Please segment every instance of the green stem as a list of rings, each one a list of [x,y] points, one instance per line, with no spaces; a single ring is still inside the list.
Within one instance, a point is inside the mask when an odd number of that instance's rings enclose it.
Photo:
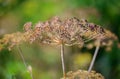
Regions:
[[[17,45],[18,52],[21,57],[24,64],[27,69],[27,65],[25,61],[24,57],[22,53],[22,49],[18,46]]]
[[[27,69],[27,65],[25,61],[24,57],[22,53],[22,49],[18,46],[17,45],[18,52],[21,57],[26,69]],[[34,79],[31,71],[30,73],[31,79]]]

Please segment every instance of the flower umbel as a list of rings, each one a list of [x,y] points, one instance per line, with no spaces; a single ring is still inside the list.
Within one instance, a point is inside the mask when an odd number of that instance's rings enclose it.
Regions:
[[[97,73],[94,71],[89,72],[84,70],[80,70],[73,72],[74,71],[69,71],[67,74],[67,75],[66,79],[104,79],[104,77],[99,73]],[[65,78],[60,78],[63,79]],[[89,78],[86,78],[87,77]]]
[[[30,25],[32,25],[27,23],[24,28],[27,28],[25,31],[30,35],[26,35],[31,43],[35,41],[38,41],[40,43],[54,45],[58,45],[62,43],[64,43],[64,45],[68,45],[69,46],[77,44],[77,45],[82,46],[87,42],[94,39],[103,39],[103,38],[105,34],[105,30],[101,27],[92,23],[88,23],[87,20],[82,19],[80,20],[74,17],[75,18],[73,18],[62,20],[58,17],[55,17],[50,20],[44,22],[40,22],[36,24],[32,30],[30,29],[28,29],[29,24]]]
[[[88,47],[89,49],[90,44],[93,44],[91,48],[94,46],[96,46],[96,40],[101,40],[101,46],[111,46],[112,44],[112,42],[110,41],[117,40],[117,38],[113,33],[108,30],[105,29],[100,26],[93,23],[89,23],[88,21],[84,19],[80,19],[80,20],[74,17],[75,18],[68,18],[64,19],[64,20],[58,17],[55,17],[47,21],[43,22],[39,22],[34,25],[30,22],[25,23],[24,26],[24,31],[26,32],[18,32],[10,34],[6,34],[1,40],[0,38],[0,47],[2,51],[2,47],[6,46],[7,44],[10,49],[16,45],[22,44],[20,43],[23,42],[27,42],[27,41],[31,43],[36,42],[44,44],[55,45],[61,45],[59,44],[64,43],[64,45],[70,46],[75,45],[79,45],[81,48],[83,45]],[[32,27],[33,25],[33,29]]]

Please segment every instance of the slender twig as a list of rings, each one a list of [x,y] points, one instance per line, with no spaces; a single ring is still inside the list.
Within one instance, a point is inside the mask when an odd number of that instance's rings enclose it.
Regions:
[[[27,69],[27,65],[25,61],[24,57],[22,53],[22,49],[18,46],[17,45],[18,52],[21,57],[24,64]]]
[[[26,69],[28,69],[26,62],[22,53],[22,49],[18,46],[17,45],[18,52],[21,57]],[[34,79],[33,76],[32,72],[30,72],[31,79]]]
[[[92,60],[89,67],[88,72],[90,72],[91,71],[95,61],[97,55],[100,47],[100,40],[98,40],[98,43],[95,50]]]
[[[64,79],[66,78],[66,73],[65,69],[64,56],[64,44],[61,44],[61,59],[62,65],[63,75]]]

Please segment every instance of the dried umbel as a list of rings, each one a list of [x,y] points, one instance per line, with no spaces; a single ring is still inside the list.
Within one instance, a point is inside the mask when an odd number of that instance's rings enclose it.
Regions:
[[[24,36],[24,33],[18,32],[15,33],[3,35],[5,36],[1,39],[0,40],[0,44],[3,48],[7,46],[10,51],[11,49],[11,48],[22,43],[22,42],[27,40],[26,39]]]
[[[19,32],[10,34],[6,34],[1,40],[0,38],[0,47],[2,47],[4,43],[4,45],[8,44],[10,48],[14,46],[19,44],[21,42],[25,41],[29,41],[31,43],[36,42],[44,44],[55,45],[59,45],[63,44],[69,46],[75,45],[79,45],[79,47],[85,46],[89,48],[91,43],[93,45],[91,46],[96,46],[96,42],[95,41],[99,39],[101,40],[101,45],[106,46],[111,46],[114,39],[115,41],[117,38],[114,34],[107,30],[102,28],[101,26],[91,23],[84,19],[80,19],[80,20],[74,17],[75,18],[67,18],[63,20],[58,17],[55,17],[47,21],[43,22],[39,22],[34,25],[33,26],[31,22],[26,22],[28,23],[24,24],[24,28],[25,32]]]
[[[74,72],[72,71],[68,72],[66,76],[66,79],[104,79],[104,77],[99,73],[97,73],[94,71],[89,72],[84,70],[79,70]],[[65,78],[60,78],[63,79]]]
[[[85,46],[85,43],[93,40],[94,41],[99,40],[97,39],[101,40],[102,44],[103,45],[110,46],[105,43],[110,41],[108,40],[113,40],[118,38],[114,35],[114,34],[107,30],[102,28],[101,26],[91,23],[87,22],[88,21],[84,19],[80,19],[80,20],[74,17],[75,18],[66,19],[62,20],[58,17],[55,17],[47,21],[43,22],[39,22],[34,25],[33,29],[30,27],[32,26],[31,22],[26,23],[24,26],[26,39],[30,41],[30,43],[38,41],[40,43],[52,45],[59,45],[63,43],[65,45],[70,46],[75,45],[79,45],[81,48],[84,44]]]
[[[102,35],[103,38],[99,39],[102,41],[100,43],[102,44],[100,45],[101,47],[105,46],[107,48],[111,48],[113,44],[113,42],[118,40],[117,36],[108,30],[104,29],[105,33],[103,37]],[[94,40],[92,41],[87,43],[85,47],[88,47],[86,48],[91,49],[96,46],[98,42],[96,41],[98,40]]]

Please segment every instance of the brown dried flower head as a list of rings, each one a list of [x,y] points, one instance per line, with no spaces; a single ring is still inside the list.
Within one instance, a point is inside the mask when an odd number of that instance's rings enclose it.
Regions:
[[[73,71],[69,71],[66,76],[66,79],[104,79],[104,77],[99,73],[97,73],[94,71],[89,72],[84,70],[78,70],[74,72]],[[60,78],[63,79],[65,78]]]
[[[20,32],[9,34],[3,35],[5,36],[1,39],[0,40],[0,49],[1,49],[6,45],[8,45],[9,48],[11,48],[16,45],[18,45],[22,42],[24,41],[27,42],[27,41],[31,43],[36,42],[40,43],[41,44],[58,45],[63,44],[68,46],[77,45],[80,47],[86,46],[91,48],[95,46],[96,46],[96,40],[101,40],[101,44],[104,46],[111,46],[114,39],[115,41],[117,38],[114,34],[107,30],[102,28],[102,27],[93,23],[89,23],[88,21],[84,19],[80,19],[80,20],[74,17],[75,18],[68,18],[64,19],[64,20],[58,17],[55,17],[47,21],[43,22],[39,22],[35,24],[33,28],[32,27],[32,23],[30,22],[26,22],[28,23],[24,24],[24,28],[25,32],[24,33]],[[89,45],[89,41],[93,41],[93,45]]]
[[[113,39],[113,37],[116,38],[116,36],[109,31],[105,29],[104,29],[100,26],[93,23],[86,22],[88,21],[84,19],[80,19],[80,20],[74,17],[75,18],[73,18],[62,20],[58,17],[55,17],[47,21],[43,22],[39,22],[35,25],[33,29],[30,28],[28,29],[28,26],[31,27],[31,23],[27,23],[24,28],[27,28],[25,31],[26,31],[26,36],[28,40],[32,43],[32,42],[37,41],[40,43],[54,45],[64,44],[69,46],[73,45],[77,45],[76,44],[82,47],[84,44],[84,43],[88,42],[92,40],[94,40],[94,41],[99,39],[100,40],[102,41],[100,42],[107,40],[108,42],[108,39]]]
[[[7,46],[10,51],[11,49],[11,48],[22,43],[23,41],[27,41],[26,40],[24,36],[24,33],[18,32],[15,33],[3,35],[5,36],[1,39],[0,40],[0,46],[2,46],[2,49]]]

